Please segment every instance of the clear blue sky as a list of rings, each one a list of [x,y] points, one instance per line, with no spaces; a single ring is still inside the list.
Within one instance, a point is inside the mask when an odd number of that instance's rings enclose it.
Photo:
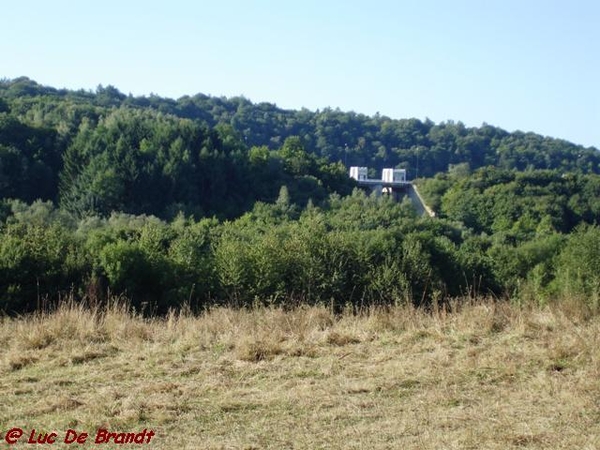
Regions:
[[[23,0],[3,3],[0,21],[0,79],[25,75],[43,84],[60,88],[95,89],[98,84],[113,85],[126,94],[145,95],[152,93],[173,98],[201,93],[219,96],[243,95],[255,102],[267,101],[288,109],[337,107],[371,115],[377,112],[391,117],[462,121],[469,126],[479,126],[483,122],[512,130],[530,131],[600,148],[600,0],[364,0],[269,0],[153,1]]]

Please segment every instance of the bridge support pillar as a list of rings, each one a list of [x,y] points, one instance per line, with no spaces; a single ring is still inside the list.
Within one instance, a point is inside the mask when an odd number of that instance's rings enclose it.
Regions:
[[[371,191],[375,193],[376,197],[380,197],[382,195],[383,191],[383,187],[381,184],[371,185]]]

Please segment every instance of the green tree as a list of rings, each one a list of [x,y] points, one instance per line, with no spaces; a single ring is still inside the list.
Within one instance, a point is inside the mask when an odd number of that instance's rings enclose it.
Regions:
[[[596,226],[582,226],[569,236],[565,246],[556,259],[556,279],[554,283],[554,289],[566,297],[576,297],[582,299],[596,311],[600,306],[600,229]]]

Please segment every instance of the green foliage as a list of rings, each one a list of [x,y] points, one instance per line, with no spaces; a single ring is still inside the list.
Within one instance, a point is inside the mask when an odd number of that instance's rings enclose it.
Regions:
[[[179,100],[126,96],[112,86],[99,86],[95,92],[58,90],[23,78],[0,81],[0,309],[19,313],[68,295],[102,301],[108,292],[127,296],[137,308],[161,312],[185,303],[197,309],[214,304],[326,303],[337,309],[350,305],[356,308],[409,302],[426,307],[459,296],[496,295],[544,302],[555,296],[580,296],[597,308],[599,295],[600,155],[597,150],[529,133],[510,133],[488,125],[469,129],[461,123],[393,119],[328,109],[320,111],[284,111],[268,103],[253,104],[245,98],[183,97]],[[409,202],[365,195],[346,174],[348,165],[369,166],[372,173],[384,167],[406,167],[410,178],[434,176],[417,180],[420,192],[437,213],[436,221],[417,217]]]
[[[503,290],[513,299],[518,299],[524,291],[528,284],[532,283],[536,290],[537,302],[542,302],[546,295],[545,290],[553,277],[554,271],[553,266],[555,258],[564,244],[565,238],[559,234],[549,234],[518,245],[502,242],[497,242],[490,246],[487,252],[489,256],[496,279],[502,283]]]
[[[41,307],[49,299],[54,299],[58,296],[68,294],[74,287],[75,282],[84,284],[90,261],[84,253],[78,251],[78,242],[70,232],[58,224],[48,226],[15,222],[3,227],[0,242],[0,297],[2,301],[0,309],[6,312],[19,312]]]
[[[39,198],[47,200],[55,200],[57,193],[58,176],[62,165],[60,157],[63,149],[55,131],[49,129],[27,126],[7,113],[0,113],[0,198],[18,198],[30,203]]]
[[[579,222],[597,223],[600,218],[596,193],[599,193],[600,177],[594,174],[561,174],[555,171],[528,171],[524,172],[508,171],[489,167],[476,171],[473,175],[458,179],[445,192],[441,198],[441,216],[461,222],[478,233],[501,234],[514,241],[524,241],[540,235],[556,232],[570,232]]]
[[[108,218],[88,216],[78,221],[47,203],[36,203],[30,207],[14,201],[0,237],[1,247],[0,285],[6,310],[19,311],[34,308],[41,297],[55,300],[67,290],[81,298],[89,297],[101,302],[108,293],[127,296],[135,307],[148,311],[165,312],[168,308],[186,303],[195,309],[217,303],[251,305],[257,303],[326,303],[339,309],[349,304],[359,308],[371,305],[410,302],[426,306],[433,300],[461,294],[469,289],[465,276],[461,276],[460,231],[448,223],[419,219],[404,205],[382,198],[366,197],[360,190],[348,197],[331,196],[327,209],[311,204],[301,211],[292,205],[284,187],[275,203],[257,203],[253,211],[232,222],[220,222],[215,219],[196,220],[179,215],[170,224],[151,216],[113,214]],[[483,266],[476,260],[468,266],[474,278]]]
[[[0,98],[0,113],[5,113],[10,112],[10,109],[8,104],[5,100]]]
[[[600,229],[596,226],[582,226],[569,236],[565,245],[556,260],[556,279],[553,286],[555,291],[566,296],[582,298],[596,311],[600,306]]]
[[[487,124],[469,129],[459,122],[434,123],[415,119],[395,120],[378,115],[372,117],[328,108],[321,111],[287,111],[267,103],[254,104],[244,98],[216,98],[200,94],[175,100],[155,96],[145,97],[126,96],[112,86],[98,86],[95,92],[59,90],[22,78],[0,81],[0,198],[16,198],[29,202],[38,199],[60,201],[65,208],[80,216],[117,211],[173,218],[179,211],[196,216],[237,217],[250,209],[256,201],[274,201],[280,185],[287,185],[294,202],[304,206],[310,197],[316,204],[325,200],[330,193],[350,194],[353,186],[348,180],[346,166],[365,165],[377,171],[384,167],[406,167],[410,179],[451,171],[450,177],[466,176],[470,170],[492,165],[512,170],[549,169],[565,172],[600,173],[600,155],[597,150],[529,133],[510,133]],[[437,186],[422,190],[437,212],[442,206],[438,200],[447,187],[438,181]]]

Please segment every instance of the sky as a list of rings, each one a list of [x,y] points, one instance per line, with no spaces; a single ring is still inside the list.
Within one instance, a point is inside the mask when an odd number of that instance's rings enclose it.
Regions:
[[[4,3],[0,20],[0,78],[28,77],[44,85],[60,88],[95,90],[98,85],[113,85],[125,94],[142,95],[153,94],[173,98],[199,93],[229,97],[242,95],[254,102],[269,102],[286,109],[322,109],[328,107],[371,115],[378,113],[397,119],[408,118],[463,121],[467,126],[494,125],[510,131],[531,131],[600,149],[600,2],[596,0],[194,0],[119,0],[21,0]]]

